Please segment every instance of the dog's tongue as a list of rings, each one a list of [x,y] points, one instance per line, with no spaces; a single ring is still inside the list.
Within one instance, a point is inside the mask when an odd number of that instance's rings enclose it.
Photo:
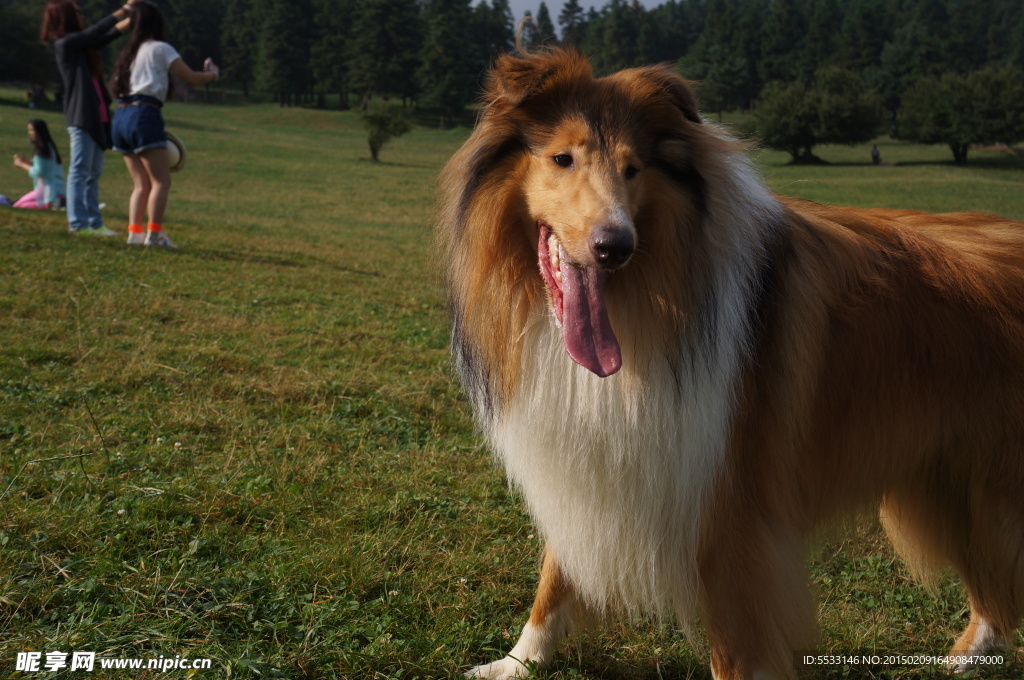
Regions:
[[[607,377],[617,372],[621,366],[621,350],[610,324],[604,299],[604,288],[607,272],[592,268],[584,268],[572,265],[563,256],[560,268],[562,278],[563,312],[562,319],[563,343],[572,359],[600,377]]]

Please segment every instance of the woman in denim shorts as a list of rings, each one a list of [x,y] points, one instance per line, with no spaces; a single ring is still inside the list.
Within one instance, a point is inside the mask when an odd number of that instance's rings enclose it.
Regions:
[[[134,184],[129,205],[128,244],[175,247],[163,231],[162,223],[171,183],[169,154],[161,109],[170,89],[169,73],[173,73],[190,85],[206,84],[219,79],[219,68],[208,58],[202,72],[193,71],[184,62],[174,48],[165,42],[164,19],[156,6],[147,0],[138,0],[130,7],[131,37],[117,58],[113,89],[118,101],[113,120],[113,148],[122,153]],[[143,219],[148,211],[147,229],[143,229]]]

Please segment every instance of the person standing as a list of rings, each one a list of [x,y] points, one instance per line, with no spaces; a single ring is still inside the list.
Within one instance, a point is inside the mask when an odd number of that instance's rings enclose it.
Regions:
[[[156,5],[146,0],[137,0],[130,8],[131,37],[119,54],[115,66],[113,89],[118,101],[113,123],[113,148],[122,154],[133,182],[133,189],[129,204],[128,245],[175,247],[163,230],[163,219],[171,186],[170,163],[161,109],[170,91],[169,73],[173,73],[190,85],[206,84],[219,79],[219,68],[208,58],[202,72],[194,71],[185,64],[176,50],[165,41],[165,21]],[[148,211],[148,222],[143,230],[143,219]]]
[[[67,177],[67,214],[70,232],[76,233],[109,236],[117,235],[105,227],[100,213],[99,182],[103,167],[103,152],[111,147],[110,134],[110,95],[104,83],[99,49],[111,42],[128,29],[128,10],[134,0],[89,27],[75,0],[49,0],[44,10],[39,40],[45,44],[51,40],[63,82],[65,119],[70,138],[70,156]]]

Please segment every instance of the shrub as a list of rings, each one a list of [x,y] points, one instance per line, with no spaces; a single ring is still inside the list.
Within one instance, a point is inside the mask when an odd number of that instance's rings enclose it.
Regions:
[[[385,104],[375,103],[369,105],[361,115],[364,126],[368,134],[368,141],[372,160],[378,163],[380,150],[387,142],[412,130],[411,124],[403,113]]]

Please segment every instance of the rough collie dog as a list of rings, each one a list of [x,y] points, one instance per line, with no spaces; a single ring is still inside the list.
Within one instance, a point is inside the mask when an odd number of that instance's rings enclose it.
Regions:
[[[741,145],[699,115],[692,89],[667,67],[637,68],[596,80],[585,57],[555,49],[532,55],[500,57],[490,73],[477,129],[444,169],[437,236],[443,250],[453,321],[453,361],[487,440],[522,494],[546,542],[541,579],[529,621],[508,657],[469,671],[471,676],[509,679],[550,663],[557,644],[589,613],[622,612],[672,616],[686,630],[698,623],[710,642],[713,677],[732,680],[792,676],[794,651],[815,645],[815,607],[804,566],[808,539],[821,527],[865,508],[879,508],[887,531],[904,557],[921,571],[948,563],[959,573],[970,599],[970,622],[951,650],[964,657],[1010,641],[1024,609],[1024,224],[979,214],[930,215],[911,211],[835,209],[772,194],[760,181]]]

